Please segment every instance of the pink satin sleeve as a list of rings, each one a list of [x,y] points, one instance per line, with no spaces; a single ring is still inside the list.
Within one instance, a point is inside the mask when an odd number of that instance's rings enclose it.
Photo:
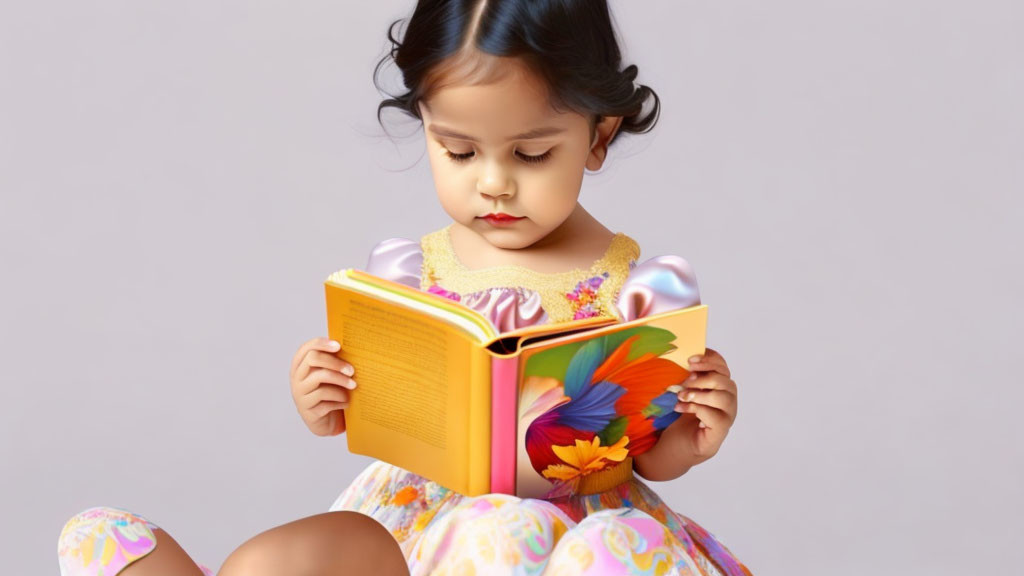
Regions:
[[[519,288],[499,287],[468,294],[455,295],[462,304],[479,312],[491,322],[500,333],[523,327],[544,323],[549,318],[541,306],[540,295],[532,291]],[[422,271],[423,255],[419,242],[403,238],[392,238],[380,242],[371,252],[366,268],[369,273],[419,289]]]
[[[683,258],[673,255],[665,255],[651,258],[633,267],[618,296],[617,305],[624,321],[628,321],[670,310],[693,306],[701,303],[695,274],[690,264]]]
[[[422,272],[423,255],[419,242],[403,238],[392,238],[380,242],[372,250],[365,269],[368,273],[412,287],[420,290],[420,279]]]
[[[700,304],[699,292],[694,271],[687,261],[679,256],[666,255],[652,258],[633,266],[620,291],[616,304],[625,321],[666,311]],[[468,294],[451,296],[463,304],[481,313],[502,333],[518,328],[545,323],[549,319],[542,307],[540,295],[530,290],[521,288],[499,287]],[[391,238],[378,243],[372,250],[365,270],[372,274],[419,289],[423,258],[420,242],[403,238]]]

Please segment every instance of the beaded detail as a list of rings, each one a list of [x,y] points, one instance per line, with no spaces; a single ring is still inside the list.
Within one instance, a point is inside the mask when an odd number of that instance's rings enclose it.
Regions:
[[[423,236],[420,242],[423,255],[420,289],[458,301],[463,296],[494,288],[517,288],[531,290],[540,294],[541,304],[548,316],[549,322],[562,322],[599,315],[620,318],[616,301],[620,290],[640,254],[640,249],[636,241],[623,233],[616,233],[604,254],[587,270],[578,269],[557,273],[543,273],[518,265],[498,265],[475,270],[465,267],[455,255],[450,236],[451,225]]]

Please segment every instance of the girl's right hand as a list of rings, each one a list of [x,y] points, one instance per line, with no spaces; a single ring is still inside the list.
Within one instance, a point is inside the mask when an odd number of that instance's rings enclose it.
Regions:
[[[334,436],[345,432],[345,423],[343,409],[349,406],[349,390],[356,388],[356,382],[350,377],[355,370],[352,366],[336,356],[340,349],[340,345],[326,337],[321,337],[304,342],[294,356],[291,367],[290,380],[293,399],[300,415],[309,429],[318,436]]]

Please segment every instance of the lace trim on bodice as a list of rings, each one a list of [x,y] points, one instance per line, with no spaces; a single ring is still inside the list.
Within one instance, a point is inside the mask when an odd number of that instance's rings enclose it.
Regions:
[[[600,315],[616,318],[621,317],[616,304],[620,290],[640,255],[640,248],[636,241],[623,233],[616,233],[603,256],[594,262],[588,270],[577,269],[558,273],[543,273],[518,265],[498,265],[475,270],[465,267],[456,257],[451,240],[449,226],[423,236],[420,243],[423,255],[423,261],[420,280],[422,290],[428,291],[432,287],[443,288],[444,292],[466,295],[495,288],[528,289],[540,295],[543,309],[547,312],[549,322],[562,322],[584,317]]]

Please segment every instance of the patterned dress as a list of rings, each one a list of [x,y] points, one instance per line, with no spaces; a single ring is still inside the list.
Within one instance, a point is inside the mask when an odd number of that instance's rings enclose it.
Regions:
[[[467,497],[403,469],[378,461],[367,467],[337,499],[330,510],[354,510],[373,517],[389,529],[399,543],[413,575],[513,574],[538,575],[669,574],[707,576],[751,574],[715,537],[692,520],[671,510],[651,489],[633,474],[630,460],[593,478],[586,491],[548,501],[497,494]],[[638,264],[639,246],[623,233],[616,234],[602,257],[588,269],[549,275],[511,264],[470,270],[458,260],[451,245],[450,226],[424,236],[419,242],[401,238],[386,239],[373,249],[366,269],[370,273],[450,298],[481,312],[501,332],[530,325],[603,315],[627,320],[700,303],[695,276],[688,262],[677,256],[659,256]]]
[[[634,475],[629,457],[617,466],[586,476],[577,493],[546,501],[498,494],[467,497],[403,469],[378,461],[365,468],[331,505],[330,511],[354,510],[375,518],[396,537],[413,575],[594,575],[645,574],[701,576],[750,575],[750,571],[715,537],[692,520],[670,509],[655,492]],[[455,300],[480,312],[501,332],[532,325],[602,315],[628,320],[701,303],[696,281],[691,265],[678,256],[657,256],[638,264],[639,246],[623,233],[617,233],[604,253],[589,269],[550,274],[510,265],[470,270],[456,258],[447,227],[424,236],[419,242],[401,238],[386,239],[373,249],[365,271]],[[126,510],[97,506],[71,518],[60,535],[58,551],[62,576],[112,576],[155,549],[155,524]]]

